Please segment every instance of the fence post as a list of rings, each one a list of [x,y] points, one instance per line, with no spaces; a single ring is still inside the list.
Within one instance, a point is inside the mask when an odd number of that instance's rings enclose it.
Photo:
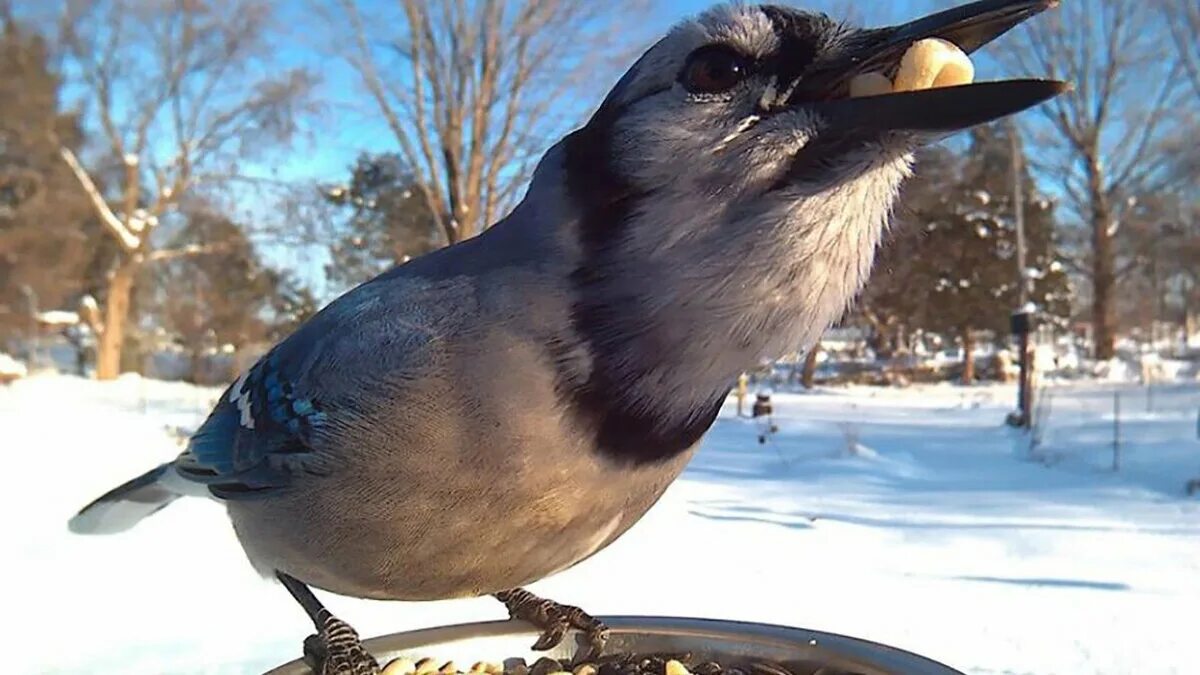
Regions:
[[[749,379],[747,373],[743,373],[739,375],[735,391],[737,402],[737,416],[740,418],[744,416],[744,404],[748,391],[748,383]]]

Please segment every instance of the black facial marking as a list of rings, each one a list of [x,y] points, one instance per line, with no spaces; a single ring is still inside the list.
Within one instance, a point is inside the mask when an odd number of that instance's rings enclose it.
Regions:
[[[611,460],[630,465],[654,464],[676,456],[694,445],[713,424],[727,390],[715,392],[687,419],[665,425],[654,411],[633,405],[625,391],[630,383],[618,379],[616,365],[630,338],[614,328],[637,307],[636,298],[620,297],[606,289],[611,260],[619,253],[615,246],[624,238],[630,213],[641,200],[653,197],[639,192],[615,171],[611,155],[611,138],[618,109],[604,105],[586,126],[570,135],[565,142],[565,172],[568,192],[581,210],[580,242],[583,252],[579,266],[569,280],[578,290],[578,300],[572,309],[571,322],[578,345],[548,342],[548,350],[558,369],[557,390],[577,419],[594,433],[596,451]],[[590,358],[582,360],[572,350],[584,348]]]
[[[766,5],[761,9],[771,22],[780,42],[780,48],[769,59],[769,71],[776,75],[781,88],[789,86],[800,77],[820,54],[826,40],[838,31],[838,24],[824,14],[813,14],[782,6]]]
[[[610,151],[610,140],[618,110],[606,103],[596,113],[586,126],[570,134],[565,140],[565,159],[564,168],[568,192],[580,207],[583,219],[580,225],[581,238],[585,251],[585,260],[594,258],[622,236],[629,208],[637,198],[634,188],[617,173],[613,166]]]
[[[872,145],[872,140],[866,135],[848,133],[833,135],[818,135],[810,141],[794,156],[788,171],[779,177],[769,190],[775,190],[800,183],[804,183],[812,188],[819,188],[833,182],[844,182],[858,177],[858,173],[847,173],[848,167],[844,159],[857,152],[864,151]],[[868,165],[863,165],[862,170],[866,169]]]

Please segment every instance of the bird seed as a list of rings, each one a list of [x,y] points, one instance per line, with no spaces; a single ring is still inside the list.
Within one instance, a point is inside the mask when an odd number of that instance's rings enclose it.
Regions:
[[[428,657],[415,662],[408,659],[394,659],[383,668],[382,675],[864,675],[859,672],[815,661],[800,661],[783,664],[757,660],[731,660],[727,662],[693,658],[693,654],[640,654],[622,653],[606,655],[587,662],[577,663],[542,657],[530,664],[523,658],[509,658],[501,663],[487,662],[475,662],[466,673],[457,669],[452,660],[441,665]]]

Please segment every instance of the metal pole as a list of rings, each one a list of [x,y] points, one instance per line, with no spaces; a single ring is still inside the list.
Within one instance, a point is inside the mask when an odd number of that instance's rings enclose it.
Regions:
[[[1019,401],[1019,409],[1021,414],[1022,428],[1029,429],[1032,423],[1031,396],[1031,383],[1029,363],[1029,330],[1020,332],[1019,339],[1020,360],[1018,393]]]
[[[1031,279],[1027,273],[1027,260],[1023,205],[1024,200],[1022,174],[1022,158],[1018,138],[1018,127],[1011,117],[1008,121],[1012,172],[1013,211],[1017,242],[1018,295],[1019,311],[1025,313],[1032,294],[1030,286]],[[1032,410],[1031,369],[1029,330],[1028,328],[1019,335],[1019,372],[1018,405],[1023,428],[1029,429],[1031,425]]]
[[[1014,217],[1017,241],[1017,256],[1019,291],[1019,302],[1022,307],[1029,301],[1031,293],[1030,282],[1032,281],[1027,273],[1027,258],[1023,206],[1022,156],[1018,141],[1018,129],[1014,120],[1009,118],[1010,148],[1012,159],[1012,177],[1013,187]]]
[[[1120,468],[1120,390],[1114,390],[1113,415],[1113,458],[1112,471],[1117,472]]]

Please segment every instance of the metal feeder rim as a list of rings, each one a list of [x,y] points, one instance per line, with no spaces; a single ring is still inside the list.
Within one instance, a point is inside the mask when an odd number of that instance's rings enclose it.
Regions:
[[[716,652],[721,652],[720,643],[740,642],[743,648],[729,653],[735,658],[753,660],[755,650],[776,654],[791,651],[796,655],[784,658],[803,659],[800,652],[815,649],[859,664],[868,669],[863,675],[964,675],[962,672],[924,656],[889,645],[845,635],[776,624],[720,619],[664,616],[616,615],[598,617],[610,627],[610,644],[626,636],[640,637],[645,643],[673,638],[696,642],[712,641]],[[417,657],[470,640],[508,638],[512,639],[511,653],[493,656],[496,661],[524,654],[568,659],[575,648],[569,637],[558,647],[547,652],[533,652],[529,648],[539,632],[524,621],[508,620],[462,623],[395,633],[364,640],[365,648],[380,660],[380,666],[399,656]],[[311,675],[311,670],[300,658],[267,671],[266,675]],[[655,651],[652,643],[637,651]],[[657,651],[691,651],[663,648]],[[766,660],[778,657],[761,655]]]

